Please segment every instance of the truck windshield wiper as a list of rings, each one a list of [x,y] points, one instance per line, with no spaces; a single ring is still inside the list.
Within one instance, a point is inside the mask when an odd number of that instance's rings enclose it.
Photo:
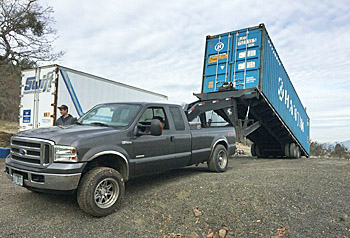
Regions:
[[[89,124],[102,126],[106,127],[110,127],[111,126],[105,123],[99,122],[93,122]]]

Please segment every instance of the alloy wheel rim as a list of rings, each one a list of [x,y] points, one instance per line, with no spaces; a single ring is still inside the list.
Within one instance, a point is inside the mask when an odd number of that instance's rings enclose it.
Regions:
[[[226,155],[225,150],[224,152],[223,150],[219,152],[218,157],[218,164],[221,169],[224,169],[226,167],[227,163],[227,153]]]
[[[103,180],[96,186],[94,193],[94,200],[96,204],[99,208],[105,209],[110,207],[115,203],[119,196],[119,186],[117,182],[113,179],[111,178],[107,178]]]

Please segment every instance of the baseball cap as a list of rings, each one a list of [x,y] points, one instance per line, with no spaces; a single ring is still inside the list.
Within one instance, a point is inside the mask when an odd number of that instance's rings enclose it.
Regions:
[[[60,105],[62,106],[58,107],[58,109],[63,110],[67,110],[69,108],[65,105]]]

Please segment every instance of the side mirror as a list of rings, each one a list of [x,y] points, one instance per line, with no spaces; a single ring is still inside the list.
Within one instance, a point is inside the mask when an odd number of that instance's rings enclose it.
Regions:
[[[160,120],[156,119],[152,119],[151,124],[151,135],[158,136],[160,136],[161,135],[163,130],[163,126]]]
[[[133,130],[133,135],[135,136],[139,136],[140,135],[138,125],[136,125]]]

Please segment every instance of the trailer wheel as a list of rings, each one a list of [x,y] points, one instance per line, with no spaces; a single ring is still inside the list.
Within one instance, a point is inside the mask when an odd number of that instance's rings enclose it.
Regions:
[[[258,158],[261,158],[266,157],[266,156],[261,146],[259,145],[255,145],[255,153]]]
[[[284,153],[287,158],[290,157],[290,144],[285,144],[284,149]]]
[[[251,149],[251,154],[252,156],[256,156],[256,145],[254,144],[252,144]]]
[[[299,147],[297,147],[297,154],[296,158],[299,159],[301,158],[301,152]]]
[[[125,187],[123,180],[123,178],[119,172],[114,169],[106,167],[98,167],[91,170],[85,174],[80,183],[78,188],[77,195],[77,200],[80,207],[83,211],[91,215],[96,217],[100,217],[108,215],[114,212],[120,205],[124,195]]]
[[[215,147],[211,157],[209,161],[207,163],[209,170],[213,172],[224,172],[227,170],[228,164],[228,154],[226,149],[222,144],[221,146],[220,144]]]
[[[297,145],[296,147],[295,143],[291,143],[289,149],[291,159],[292,158],[296,158],[297,156]]]

